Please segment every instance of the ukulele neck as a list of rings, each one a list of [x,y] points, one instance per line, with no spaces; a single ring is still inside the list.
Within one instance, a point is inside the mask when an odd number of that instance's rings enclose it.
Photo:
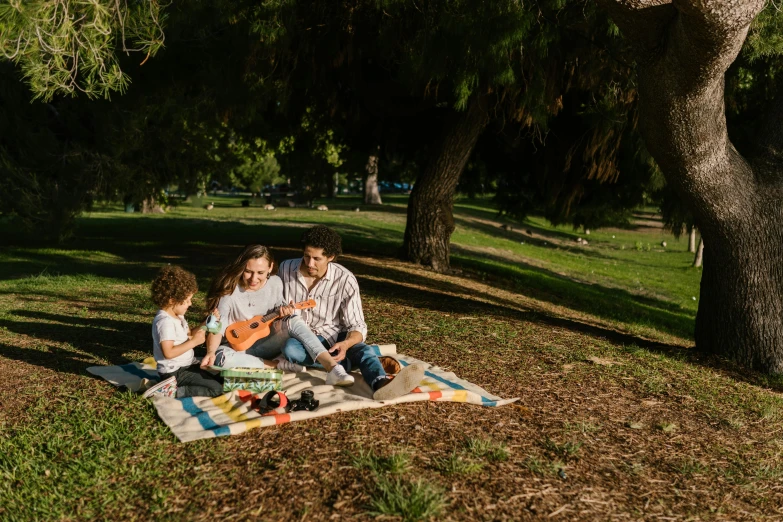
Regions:
[[[280,308],[262,317],[262,322],[266,323],[280,317]],[[300,309],[311,308],[315,306],[315,301],[311,300],[293,304],[295,309]]]
[[[275,319],[279,317],[281,315],[280,314],[279,310],[270,313],[262,317],[262,322],[266,323]]]

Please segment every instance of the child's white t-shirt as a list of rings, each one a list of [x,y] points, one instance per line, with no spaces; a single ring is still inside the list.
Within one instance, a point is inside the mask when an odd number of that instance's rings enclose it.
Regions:
[[[194,352],[192,349],[187,351],[172,359],[166,359],[163,353],[160,343],[163,341],[173,341],[174,346],[179,345],[189,340],[189,327],[187,322],[183,316],[173,317],[163,310],[159,310],[154,319],[152,327],[153,345],[153,354],[157,364],[157,369],[158,373],[172,373],[181,368],[186,367],[199,362],[194,356]]]

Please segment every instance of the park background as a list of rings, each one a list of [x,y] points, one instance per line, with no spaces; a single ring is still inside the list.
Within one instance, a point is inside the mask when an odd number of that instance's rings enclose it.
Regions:
[[[683,179],[698,167],[655,155],[645,146],[640,96],[646,64],[623,36],[622,15],[587,2],[312,2],[115,3],[44,1],[0,5],[0,171],[0,371],[0,515],[7,520],[178,519],[323,520],[345,518],[486,520],[527,519],[776,520],[783,504],[783,405],[775,344],[782,326],[778,316],[760,337],[758,324],[715,320],[695,335],[697,316],[718,318],[733,279],[762,281],[752,299],[774,312],[779,302],[778,223],[770,211],[747,238],[720,226]],[[216,270],[250,241],[270,245],[279,261],[299,255],[302,230],[320,222],[342,234],[345,254],[338,260],[358,275],[371,342],[396,344],[399,351],[445,368],[499,396],[521,398],[515,405],[494,409],[454,404],[412,404],[348,413],[217,440],[178,444],[145,400],[87,376],[84,368],[144,359],[151,353],[149,284],[160,265],[174,262],[196,273],[201,289],[189,316],[193,323],[204,314],[203,293]],[[710,98],[724,107],[731,141],[744,154],[763,142],[756,132],[779,88],[781,15],[775,3],[760,3],[750,15],[737,13],[743,45],[720,72],[721,90]],[[743,273],[725,253],[724,238],[758,266]],[[701,233],[712,235],[704,250],[705,268],[697,260]],[[695,17],[687,1],[666,16]],[[747,191],[737,183],[736,206]],[[701,277],[713,266],[709,286]]]

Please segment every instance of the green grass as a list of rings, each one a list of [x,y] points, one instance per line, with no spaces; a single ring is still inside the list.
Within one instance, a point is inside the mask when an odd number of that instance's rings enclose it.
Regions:
[[[411,455],[406,451],[399,451],[387,456],[378,455],[372,450],[360,449],[353,454],[351,458],[353,466],[359,469],[366,469],[378,475],[391,474],[397,475],[406,473],[411,467]]]
[[[559,443],[547,437],[545,437],[540,443],[543,449],[554,456],[564,459],[579,459],[580,450],[583,444],[581,442],[567,441]]]
[[[188,463],[174,460],[164,446],[155,442],[171,440],[172,436],[162,424],[156,421],[152,407],[135,394],[118,393],[96,402],[87,388],[59,386],[34,399],[26,414],[37,421],[3,429],[0,438],[0,516],[4,520],[54,520],[70,518],[76,510],[83,519],[104,519],[119,509],[128,516],[132,516],[134,506],[143,505],[145,511],[154,517],[167,512],[169,499],[177,495],[180,488],[193,486],[192,481],[173,485],[167,478],[172,468],[180,468]],[[81,377],[80,384],[90,381]]]
[[[510,453],[505,444],[494,441],[492,439],[483,437],[470,437],[465,440],[465,451],[476,458],[484,458],[491,462],[499,462],[508,460]]]
[[[412,482],[399,479],[389,479],[383,478],[377,482],[376,487],[371,498],[369,514],[376,516],[382,515],[400,517],[405,522],[412,522],[431,519],[440,515],[445,507],[446,503],[442,490],[421,480]]]
[[[450,404],[412,404],[340,414],[224,439],[178,444],[147,402],[84,375],[87,366],[140,360],[151,353],[149,284],[161,263],[179,263],[196,273],[200,287],[190,319],[197,317],[211,275],[243,245],[254,240],[272,245],[281,259],[297,254],[299,233],[310,223],[327,223],[342,232],[347,253],[378,259],[397,254],[405,225],[405,197],[386,198],[384,207],[353,212],[356,200],[340,199],[326,212],[303,209],[240,208],[240,198],[216,197],[216,209],[207,213],[197,202],[158,216],[128,215],[107,206],[81,218],[78,235],[72,242],[54,249],[4,228],[0,253],[0,364],[14,392],[4,397],[0,411],[0,518],[4,520],[257,518],[298,519],[338,514],[359,519],[369,514],[413,520],[476,518],[462,504],[467,489],[484,505],[496,505],[489,518],[513,519],[534,497],[506,505],[501,500],[522,491],[512,478],[600,489],[628,488],[635,493],[612,505],[613,513],[647,513],[645,504],[671,506],[670,483],[693,483],[694,491],[715,491],[709,480],[721,479],[741,510],[768,512],[782,475],[779,424],[783,414],[783,378],[758,375],[689,350],[700,271],[691,269],[684,243],[650,230],[591,231],[587,248],[576,246],[574,230],[549,226],[537,217],[504,230],[487,200],[457,201],[453,261],[470,279],[446,278],[389,261],[379,266],[354,258],[372,340],[397,343],[403,352],[443,366],[501,396],[519,396],[529,416],[511,406],[496,409]],[[269,503],[271,490],[306,492]],[[678,485],[685,502],[700,503],[702,496]],[[612,359],[618,365],[604,366],[584,362],[590,356]],[[712,498],[736,520],[739,512]],[[494,287],[487,290],[470,286],[477,280]],[[658,237],[665,237],[670,246],[661,250]]]
[[[456,452],[445,457],[435,459],[435,468],[445,475],[466,475],[480,472],[484,468],[484,464],[473,460]]]
[[[679,241],[660,231],[594,230],[589,237],[565,227],[554,227],[534,216],[510,232],[497,227],[501,220],[489,199],[459,200],[455,206],[456,229],[452,239],[452,266],[477,273],[479,277],[502,280],[503,287],[523,291],[526,295],[601,317],[633,333],[655,335],[660,332],[690,339],[697,305],[700,270],[691,268],[685,239]],[[389,196],[382,207],[352,212],[359,202],[357,198],[318,201],[330,206],[329,212],[287,207],[268,212],[259,207],[241,208],[242,196],[220,196],[196,199],[190,204],[181,204],[165,215],[124,214],[116,205],[102,206],[80,219],[77,239],[61,249],[13,248],[0,253],[0,276],[15,278],[41,273],[64,274],[99,269],[103,274],[147,281],[152,271],[140,272],[137,265],[143,259],[151,269],[163,262],[191,263],[190,252],[209,249],[208,263],[223,263],[229,250],[253,240],[279,247],[296,248],[304,225],[322,222],[341,231],[348,252],[395,256],[404,237],[406,196]],[[669,247],[641,251],[631,248],[641,235],[654,246],[665,238]],[[590,247],[581,247],[573,240],[579,236],[590,238]],[[202,208],[205,201],[215,201],[215,210],[207,211]],[[19,242],[12,229],[5,232],[10,242]],[[165,259],[159,255],[162,248],[171,252]],[[112,241],[107,241],[107,230],[111,230]]]

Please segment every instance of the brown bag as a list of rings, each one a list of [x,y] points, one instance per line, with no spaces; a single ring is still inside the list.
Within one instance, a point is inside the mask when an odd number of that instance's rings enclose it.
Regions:
[[[400,364],[397,360],[392,357],[386,356],[380,356],[379,360],[381,363],[383,368],[387,375],[395,375],[400,372],[401,368]]]

